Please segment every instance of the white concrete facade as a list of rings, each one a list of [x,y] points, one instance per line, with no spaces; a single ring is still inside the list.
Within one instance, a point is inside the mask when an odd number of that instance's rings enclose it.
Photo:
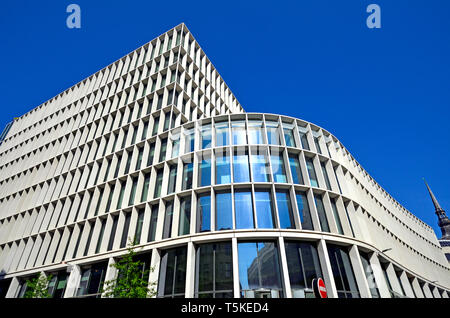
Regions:
[[[148,265],[155,268],[148,280],[157,282],[158,297],[196,297],[203,293],[240,297],[262,293],[280,297],[307,297],[311,282],[303,276],[303,288],[293,266],[297,260],[292,253],[297,245],[312,249],[311,260],[302,259],[301,268],[317,271],[324,280],[330,297],[448,297],[450,289],[450,268],[433,230],[397,202],[373,180],[335,136],[312,123],[286,116],[245,112],[183,23],[172,29],[15,120],[0,147],[0,269],[0,293],[7,297],[20,297],[25,289],[24,280],[38,273],[60,273],[56,282],[61,289],[60,297],[88,296],[94,292],[89,287],[92,281],[110,279],[118,275],[109,265],[126,252],[127,239],[134,237],[138,240],[139,254],[148,256]],[[245,243],[260,243],[264,246],[252,264],[269,258],[280,274],[271,278],[271,287],[239,289],[251,280],[252,266],[242,271],[242,250],[252,247]],[[212,265],[226,268],[231,273],[229,287],[217,290],[215,275],[212,290],[202,290],[201,249],[211,247],[224,258],[214,259]],[[177,265],[171,281],[170,261]],[[68,263],[72,271],[64,279]],[[335,274],[345,269],[345,276]]]

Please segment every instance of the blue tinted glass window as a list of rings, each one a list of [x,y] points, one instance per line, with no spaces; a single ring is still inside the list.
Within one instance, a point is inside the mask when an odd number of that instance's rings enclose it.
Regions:
[[[278,214],[280,223],[280,227],[283,228],[291,229],[295,228],[295,225],[292,212],[292,206],[291,206],[289,193],[286,191],[277,191],[276,193],[276,197],[278,210]]]
[[[299,215],[301,223],[302,229],[309,230],[313,230],[313,226],[310,211],[306,194],[302,192],[298,192],[297,194],[296,192],[296,198]]]
[[[269,182],[269,164],[267,158],[264,154],[252,154],[251,157],[251,161],[253,180],[255,182]]]
[[[280,131],[278,127],[278,122],[272,122],[266,121],[266,127],[267,133],[268,143],[274,145],[281,145],[281,138]]]
[[[282,154],[276,155],[271,155],[272,170],[273,174],[274,182],[277,182],[286,183],[287,181],[285,170],[284,162]]]
[[[223,153],[216,153],[216,184],[222,184],[231,183],[231,179],[230,160],[228,154]]]
[[[229,145],[229,133],[228,122],[220,122],[222,123],[217,123],[215,124],[216,136],[216,146],[224,146]]]
[[[239,191],[234,193],[235,212],[236,222],[236,228],[239,229],[254,228],[253,213],[252,197],[251,192],[244,192]]]
[[[299,161],[298,156],[299,155],[291,154],[289,156],[289,163],[291,171],[292,179],[293,179],[293,183],[298,184],[304,184],[303,178]]]
[[[249,144],[264,144],[263,135],[262,121],[249,120],[248,125],[248,138]]]
[[[197,232],[199,232],[210,231],[211,227],[210,228],[211,220],[211,199],[209,194],[202,194],[204,195],[199,195],[197,203]]]
[[[232,136],[233,144],[236,145],[242,145],[247,143],[245,124],[245,122],[244,121],[241,121],[237,122],[232,122]]]
[[[200,163],[199,170],[199,186],[209,186],[211,183],[211,161],[209,158],[205,158],[207,159],[203,159]]]
[[[316,187],[318,187],[318,185],[316,173],[314,167],[313,162],[311,158],[306,158],[306,164],[308,172],[310,178],[311,186]]]
[[[224,230],[233,228],[232,219],[232,200],[230,192],[218,192],[216,195],[216,230]]]
[[[257,220],[258,228],[274,228],[274,223],[273,209],[270,192],[266,191],[255,191],[255,201]]]
[[[212,141],[211,126],[212,125],[206,125],[201,127],[201,145],[202,149],[204,149],[211,148]]]
[[[318,215],[321,227],[321,230],[325,232],[330,232],[325,210],[322,198],[320,195],[314,195],[315,202]]]
[[[249,182],[250,180],[249,163],[248,154],[245,152],[246,153],[236,152],[233,158],[233,164],[234,182]]]

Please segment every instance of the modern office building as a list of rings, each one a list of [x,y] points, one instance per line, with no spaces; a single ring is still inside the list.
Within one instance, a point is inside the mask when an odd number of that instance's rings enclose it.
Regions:
[[[180,24],[13,121],[0,147],[0,297],[22,297],[26,291],[28,279],[40,273],[53,275],[48,289],[53,297],[101,297],[100,284],[117,276],[112,264],[125,253],[129,238],[136,238],[140,260],[154,268],[147,279],[157,283],[157,297],[314,297],[312,280],[323,278],[329,297],[448,297],[450,290],[450,268],[434,231],[401,205],[366,172],[337,138],[325,129],[300,119],[272,114],[246,113],[184,24]]]

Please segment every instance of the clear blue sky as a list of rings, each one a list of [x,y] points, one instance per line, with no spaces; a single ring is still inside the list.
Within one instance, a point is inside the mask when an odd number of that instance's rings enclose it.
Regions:
[[[394,197],[408,209],[434,228],[437,235],[441,235],[433,207],[421,177],[426,178],[444,209],[450,210],[450,129],[448,123],[450,115],[450,0],[374,0],[236,1],[31,1],[18,0],[0,3],[1,74],[0,85],[0,126],[21,115],[181,22],[185,22],[247,112],[268,112],[285,114],[310,121],[326,129],[338,137],[365,169]],[[366,28],[366,6],[371,3],[380,4],[382,28],[375,30]],[[66,8],[71,2],[81,6],[81,30],[66,28]]]

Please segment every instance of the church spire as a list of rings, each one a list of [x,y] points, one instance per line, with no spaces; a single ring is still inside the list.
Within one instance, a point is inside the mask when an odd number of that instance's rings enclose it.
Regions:
[[[450,221],[445,212],[441,207],[426,181],[424,180],[431,198],[433,202],[435,208],[435,212],[438,217],[438,224],[441,229],[442,234],[442,238],[440,239],[450,240]]]

